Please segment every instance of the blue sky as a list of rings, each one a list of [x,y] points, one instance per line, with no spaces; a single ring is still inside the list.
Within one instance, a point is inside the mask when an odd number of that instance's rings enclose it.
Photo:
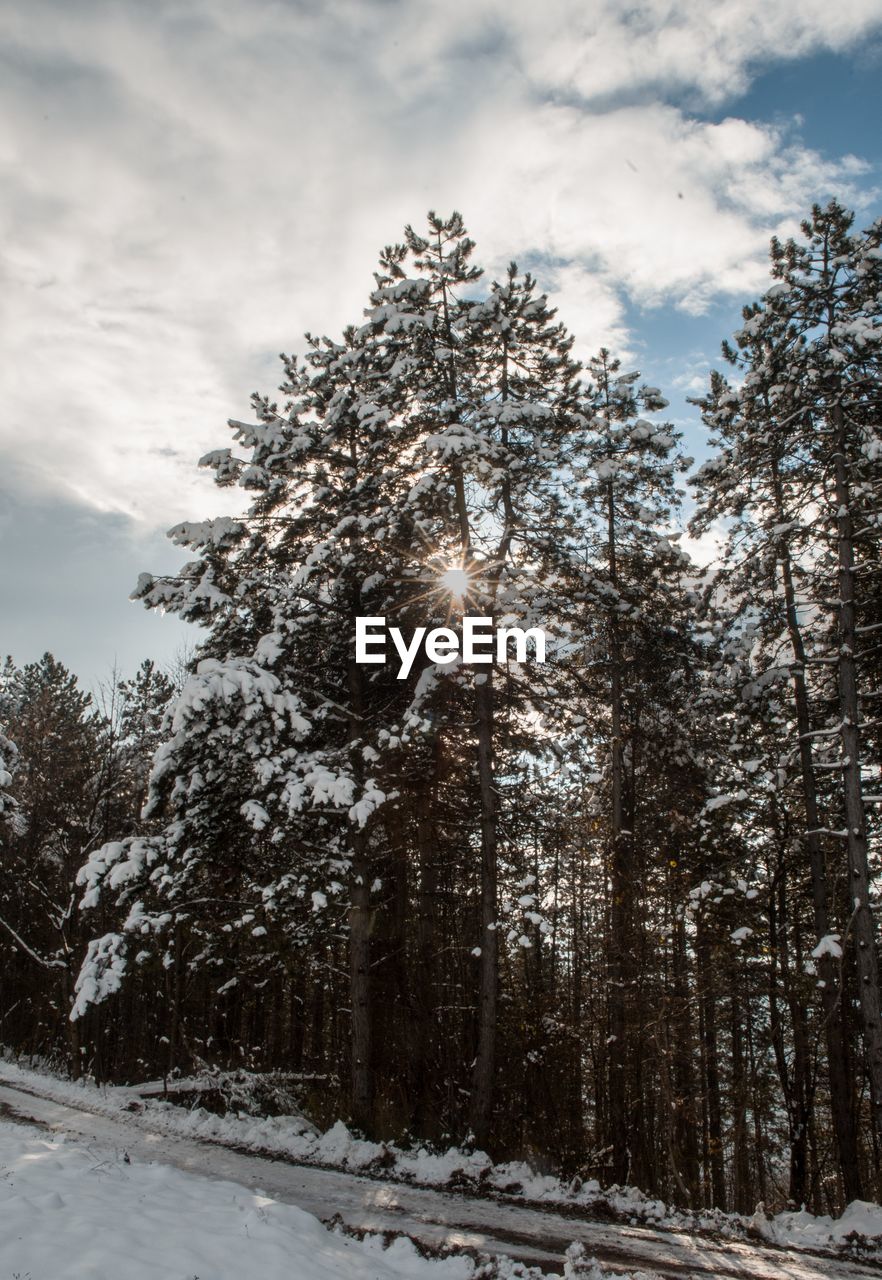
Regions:
[[[847,53],[822,52],[790,62],[774,60],[754,77],[747,91],[707,114],[708,119],[721,120],[734,114],[749,121],[776,125],[829,162],[849,151],[867,162],[868,170],[858,189],[867,200],[857,221],[863,225],[882,214],[882,160],[882,38],[871,36],[868,42]],[[668,388],[673,410],[684,425],[690,449],[700,455],[705,441],[695,410],[689,407],[680,389],[671,385],[683,372],[684,365],[698,369],[705,360],[709,367],[725,367],[718,354],[722,337],[730,336],[740,321],[741,307],[750,295],[713,300],[703,314],[691,316],[672,308],[628,308],[627,321],[645,370]]]
[[[647,0],[626,9],[608,0],[452,0],[442,9],[423,0],[331,0],[320,6],[284,0],[193,0],[187,4],[35,1],[6,9],[0,59],[0,178],[3,182],[0,299],[6,359],[0,374],[0,649],[25,662],[48,648],[91,683],[104,678],[115,660],[128,673],[144,655],[169,660],[187,634],[175,619],[153,617],[126,599],[140,570],[161,571],[181,562],[163,531],[179,521],[224,512],[231,504],[194,465],[204,451],[227,444],[226,417],[247,415],[249,393],[276,387],[278,350],[297,350],[303,329],[333,333],[362,312],[378,248],[430,209],[461,208],[491,274],[513,257],[536,271],[586,355],[605,342],[664,390],[696,456],[704,449],[703,432],[685,398],[699,389],[746,302],[763,288],[768,238],[794,230],[813,202],[837,194],[867,223],[882,212],[882,15],[876,0],[736,0],[714,7],[701,0]]]

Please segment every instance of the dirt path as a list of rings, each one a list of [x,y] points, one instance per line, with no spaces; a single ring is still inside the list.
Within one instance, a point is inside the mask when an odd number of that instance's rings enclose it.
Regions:
[[[215,1143],[197,1141],[152,1130],[148,1121],[110,1118],[41,1097],[37,1093],[0,1084],[0,1119],[30,1120],[51,1131],[74,1137],[95,1151],[97,1159],[124,1152],[133,1160],[158,1162],[200,1175],[234,1182],[303,1208],[325,1222],[337,1218],[352,1228],[402,1233],[424,1243],[467,1246],[491,1254],[504,1254],[550,1271],[562,1271],[564,1251],[573,1240],[583,1243],[589,1255],[613,1269],[640,1269],[660,1277],[677,1277],[681,1280],[707,1280],[712,1277],[758,1280],[881,1280],[882,1265],[853,1263],[833,1257],[576,1218],[545,1210],[496,1202],[243,1153]]]

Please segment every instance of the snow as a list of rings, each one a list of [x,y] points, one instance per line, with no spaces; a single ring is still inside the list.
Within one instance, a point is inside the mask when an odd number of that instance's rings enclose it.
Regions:
[[[686,1215],[669,1212],[660,1226],[639,1224],[648,1201],[634,1188],[619,1188],[614,1197],[626,1220],[610,1221],[609,1213],[556,1213],[553,1204],[531,1207],[512,1190],[502,1199],[483,1185],[470,1196],[454,1189],[417,1188],[395,1177],[395,1168],[367,1175],[248,1154],[220,1145],[164,1133],[155,1110],[142,1117],[122,1110],[109,1117],[82,1103],[94,1091],[32,1072],[22,1072],[16,1088],[0,1084],[0,1104],[12,1115],[32,1116],[47,1129],[42,1136],[50,1142],[62,1134],[82,1147],[85,1136],[92,1165],[127,1173],[132,1166],[163,1166],[219,1181],[240,1198],[257,1195],[260,1204],[292,1205],[358,1236],[409,1236],[424,1250],[455,1254],[453,1275],[475,1280],[542,1280],[535,1266],[558,1271],[567,1243],[564,1276],[580,1280],[614,1276],[630,1280],[656,1280],[659,1270],[670,1276],[750,1275],[755,1280],[837,1280],[868,1280],[867,1267],[842,1254],[855,1252],[854,1242],[821,1257],[756,1243],[760,1234],[768,1238],[778,1220],[768,1220],[759,1207],[755,1221],[715,1213]],[[441,1280],[439,1271],[425,1272],[406,1244],[398,1243],[380,1260],[392,1264],[391,1274]],[[171,1271],[172,1277],[224,1280],[229,1272]],[[81,1097],[76,1107],[47,1100],[49,1090]],[[388,1280],[389,1271],[364,1267],[365,1280]],[[463,1249],[478,1252],[478,1266],[473,1272],[461,1257]],[[290,1274],[300,1280],[315,1280],[315,1272],[293,1266]],[[353,1141],[343,1126],[337,1126],[334,1139],[346,1147]],[[127,1212],[127,1206],[115,1196],[109,1213]],[[871,1249],[857,1247],[858,1258],[874,1258]],[[134,1103],[135,1090],[114,1090],[117,1098],[126,1092]],[[55,1186],[47,1194],[64,1199],[63,1191]],[[77,1278],[80,1273],[65,1267],[62,1275]],[[278,1273],[248,1269],[242,1275]],[[655,1213],[665,1213],[665,1206],[655,1201]]]
[[[110,933],[88,943],[87,962],[75,987],[76,997],[72,1011],[77,1017],[92,1004],[119,990],[126,969],[125,952],[126,939],[118,933]]]
[[[747,799],[747,793],[742,790],[735,793],[719,795],[711,798],[706,803],[703,810],[707,813],[713,812],[727,805]]]
[[[329,1231],[314,1217],[302,1210],[236,1184],[190,1174],[162,1164],[129,1162],[122,1151],[114,1159],[63,1137],[45,1136],[23,1125],[3,1123],[0,1134],[0,1275],[81,1280],[238,1280],[250,1275],[266,1280],[464,1280],[469,1280],[476,1268],[468,1257],[425,1260],[408,1240],[397,1239],[387,1250],[376,1236],[360,1242]]]
[[[176,545],[189,547],[195,549],[206,547],[218,547],[223,545],[228,539],[232,539],[245,531],[246,526],[232,517],[221,516],[213,519],[195,522],[184,522],[176,525],[168,531],[168,536]]]
[[[654,1275],[645,1272],[614,1273],[587,1255],[583,1245],[575,1243],[567,1249],[564,1266],[564,1280],[654,1280]]]
[[[854,1233],[870,1239],[879,1239],[882,1235],[882,1206],[862,1200],[854,1200],[838,1220],[826,1215],[816,1216],[805,1211],[780,1213],[770,1220],[762,1221],[762,1215],[756,1215],[756,1224],[764,1236],[776,1244],[791,1245],[808,1249],[820,1249],[842,1244]]]
[[[882,1259],[882,1207],[861,1201],[852,1202],[840,1219],[788,1211],[769,1218],[760,1207],[751,1218],[712,1210],[681,1211],[630,1186],[603,1188],[593,1179],[564,1182],[553,1176],[539,1173],[523,1162],[492,1163],[486,1153],[455,1148],[433,1152],[422,1146],[411,1151],[355,1137],[340,1120],[323,1134],[302,1116],[255,1117],[241,1113],[221,1116],[199,1107],[188,1109],[155,1097],[146,1098],[147,1086],[102,1086],[65,1080],[0,1059],[0,1081],[116,1121],[134,1129],[218,1143],[244,1151],[282,1156],[305,1165],[373,1175],[381,1167],[385,1183],[439,1188],[469,1184],[487,1198],[485,1213],[489,1214],[493,1199],[565,1209],[580,1208],[589,1216],[599,1212],[635,1224],[684,1232],[712,1231],[735,1241],[759,1234],[776,1245],[799,1249],[839,1248],[854,1231],[867,1237],[872,1257]]]
[[[823,936],[817,946],[812,950],[811,955],[816,959],[820,958],[825,955],[829,955],[835,959],[841,958],[843,953],[840,943],[840,934],[835,933]]]

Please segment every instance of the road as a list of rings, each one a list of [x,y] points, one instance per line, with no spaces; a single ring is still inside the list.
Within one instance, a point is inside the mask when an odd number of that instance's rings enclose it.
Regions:
[[[155,1161],[202,1176],[231,1181],[299,1207],[326,1222],[336,1219],[358,1230],[401,1233],[429,1245],[447,1244],[468,1247],[493,1255],[504,1254],[547,1271],[563,1271],[563,1253],[572,1241],[580,1241],[591,1256],[612,1269],[641,1269],[651,1277],[706,1280],[710,1277],[758,1280],[882,1280],[882,1264],[857,1263],[830,1256],[585,1219],[547,1209],[488,1200],[245,1153],[215,1143],[189,1139],[151,1129],[148,1117],[117,1119],[47,1099],[32,1091],[3,1084],[0,1088],[0,1117],[35,1123],[48,1130],[77,1139],[96,1151],[96,1157],[125,1152],[132,1161]]]

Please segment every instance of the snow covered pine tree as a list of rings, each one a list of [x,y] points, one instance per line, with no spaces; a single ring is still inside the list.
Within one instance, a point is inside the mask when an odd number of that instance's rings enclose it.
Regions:
[[[855,1087],[843,1040],[843,1001],[847,996],[848,968],[839,963],[844,938],[855,937],[858,995],[877,1146],[882,1139],[882,1012],[868,861],[867,770],[862,758],[861,716],[874,723],[870,702],[878,677],[879,528],[882,505],[882,438],[879,433],[879,389],[882,370],[882,223],[859,235],[852,234],[853,217],[834,201],[802,225],[803,241],[772,242],[772,285],[762,301],[744,309],[744,325],[724,352],[745,376],[736,389],[717,374],[702,406],[706,420],[722,441],[722,452],[703,467],[698,478],[703,503],[693,527],[699,533],[720,515],[734,519],[723,575],[736,610],[753,616],[764,638],[767,666],[756,666],[746,696],[759,697],[770,682],[789,671],[793,705],[792,746],[801,778],[803,842],[811,877],[817,964],[834,1128],[846,1200],[861,1194],[854,1116]],[[848,888],[843,898],[840,886],[846,871]],[[781,651],[786,645],[790,659],[782,666]]]
[[[423,924],[430,928],[440,849],[479,850],[480,943],[469,950],[479,961],[479,999],[469,1123],[475,1141],[489,1141],[494,1095],[498,973],[499,819],[503,793],[500,732],[509,761],[554,750],[551,728],[531,743],[522,719],[531,710],[563,725],[569,701],[551,673],[526,683],[509,663],[500,705],[494,669],[418,662],[401,682],[391,669],[354,662],[355,618],[380,615],[409,633],[424,622],[453,623],[465,608],[504,622],[552,625],[570,609],[564,578],[572,519],[563,504],[575,373],[569,339],[530,280],[511,268],[504,282],[480,293],[462,220],[455,214],[385,250],[364,323],[336,341],[311,339],[305,363],[285,358],[285,408],[255,396],[256,424],[231,423],[242,454],[222,449],[203,458],[222,485],[237,484],[255,495],[246,515],[178,526],[171,536],[201,554],[174,579],[142,575],[136,594],[149,606],[171,609],[209,629],[196,665],[169,717],[169,736],[156,754],[147,813],[165,817],[160,833],[108,843],[91,858],[82,875],[85,908],[116,903],[120,927],[92,941],[79,981],[76,1015],[117,989],[134,962],[159,946],[168,965],[212,966],[232,985],[271,965],[296,967],[312,945],[348,924],[350,1034],[350,1115],[364,1132],[375,1128],[375,1026],[384,1013],[372,998],[372,948],[383,935],[384,917],[400,898],[412,853],[423,881]],[[455,777],[463,831],[444,829],[437,806],[441,770]],[[529,913],[535,899],[521,890],[507,914]],[[427,1055],[425,1008],[416,1053]],[[516,945],[531,946],[524,929],[509,928]],[[421,961],[431,969],[431,938],[424,938]]]

